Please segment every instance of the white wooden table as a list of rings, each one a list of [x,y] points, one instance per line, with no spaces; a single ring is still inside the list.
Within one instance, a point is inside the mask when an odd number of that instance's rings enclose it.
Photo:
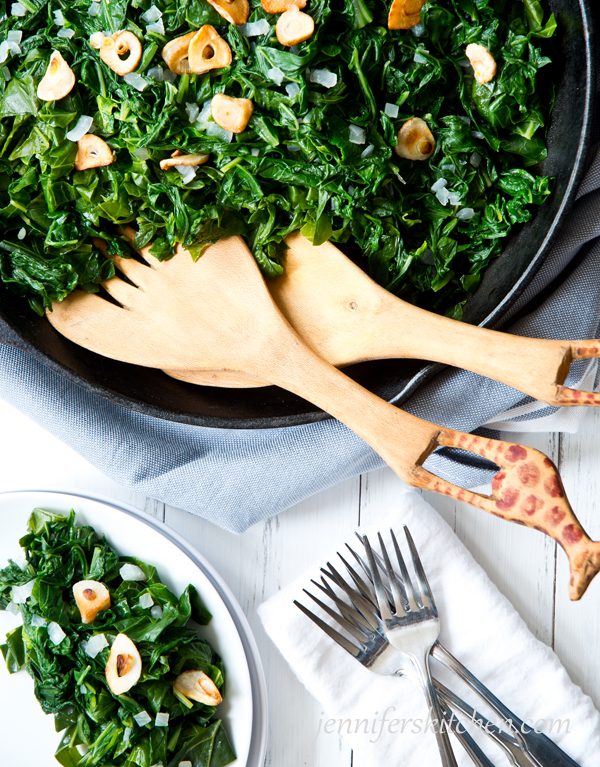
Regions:
[[[0,491],[24,489],[75,489],[94,492],[130,503],[165,521],[190,541],[217,568],[231,588],[248,617],[259,646],[267,678],[270,709],[270,740],[267,764],[279,767],[361,767],[339,735],[317,735],[321,707],[296,679],[265,634],[256,615],[256,606],[293,580],[362,522],[380,517],[393,506],[400,481],[387,469],[347,481],[236,537],[182,511],[134,493],[107,478],[70,449],[0,400]],[[600,705],[600,665],[595,658],[600,639],[600,577],[592,585],[581,603],[570,603],[567,594],[568,571],[566,557],[549,538],[519,526],[507,524],[465,505],[426,492],[427,499],[441,513],[503,593],[510,599],[535,635],[555,649],[574,681]],[[517,435],[505,437],[539,448],[551,456],[560,469],[570,500],[591,537],[600,539],[600,410],[589,410],[578,435]]]

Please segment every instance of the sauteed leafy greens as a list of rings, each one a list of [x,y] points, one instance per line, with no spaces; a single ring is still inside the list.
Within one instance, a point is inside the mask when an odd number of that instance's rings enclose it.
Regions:
[[[190,584],[178,599],[160,580],[155,568],[133,557],[120,556],[91,526],[76,525],[74,511],[67,517],[36,508],[29,519],[27,534],[19,541],[25,554],[0,571],[0,609],[21,613],[23,625],[9,633],[1,649],[11,674],[25,668],[34,680],[36,696],[44,712],[54,714],[56,731],[63,731],[55,757],[63,767],[148,767],[159,764],[175,767],[183,760],[190,760],[193,767],[222,767],[236,760],[221,721],[215,718],[216,708],[195,702],[175,693],[172,685],[177,676],[188,669],[202,670],[222,689],[225,682],[222,662],[211,646],[186,624],[190,619],[204,626],[212,618]],[[142,659],[142,678],[127,693],[116,696],[111,692],[104,672],[111,648],[107,646],[93,658],[85,649],[87,640],[103,633],[109,643],[122,632],[135,643]],[[72,586],[83,579],[105,583],[111,595],[111,608],[100,612],[93,624],[84,624],[73,597]],[[126,562],[138,566],[146,576],[146,581],[123,580],[119,572]],[[169,713],[168,726],[154,726],[157,713]],[[140,597],[150,594],[155,611],[140,605]]]
[[[153,242],[152,252],[161,259],[171,257],[176,243],[183,243],[197,258],[207,244],[230,232],[244,235],[267,276],[277,276],[285,266],[283,237],[298,228],[316,244],[329,240],[364,258],[365,268],[381,285],[413,302],[459,318],[466,296],[475,290],[485,269],[514,225],[527,221],[552,190],[552,180],[526,170],[546,157],[545,132],[554,97],[550,61],[543,51],[557,24],[537,0],[429,0],[421,10],[421,24],[411,30],[388,30],[386,0],[310,0],[305,10],[316,21],[313,37],[291,49],[279,44],[274,32],[278,16],[264,12],[259,0],[251,0],[249,22],[266,21],[267,33],[248,37],[248,29],[227,23],[205,0],[23,0],[0,0],[0,43],[11,38],[0,57],[0,238],[0,278],[40,312],[78,287],[94,292],[114,268],[90,238],[105,238],[109,254],[129,252],[115,227],[130,223],[137,229],[136,248]],[[160,53],[167,41],[207,24],[213,25],[232,48],[232,65],[206,74],[169,77]],[[94,31],[108,34],[125,28],[143,43],[143,55],[132,84],[104,64],[88,41]],[[93,117],[93,131],[108,142],[117,160],[107,167],[75,172],[76,144],[65,137],[82,115]],[[216,93],[253,99],[254,113],[246,130],[227,141],[215,128],[206,106]],[[424,162],[401,159],[393,150],[399,128],[414,115],[426,121],[437,142],[432,158]],[[59,50],[76,75],[75,89],[59,102],[41,102],[35,92],[54,50]],[[464,52],[469,42],[484,45],[498,62],[497,75],[487,85],[476,82]],[[158,162],[174,152],[211,154],[190,181],[173,168],[162,171]],[[150,24],[141,17],[153,6],[162,13],[160,23]]]

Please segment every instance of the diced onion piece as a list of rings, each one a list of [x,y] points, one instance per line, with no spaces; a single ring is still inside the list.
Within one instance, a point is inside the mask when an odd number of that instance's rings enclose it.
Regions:
[[[76,124],[66,135],[67,139],[73,142],[78,142],[82,137],[88,133],[93,123],[93,117],[86,115],[81,115]]]
[[[385,105],[384,111],[386,115],[392,119],[397,119],[399,112],[399,106],[395,104],[387,102]]]
[[[169,722],[169,713],[160,712],[156,714],[155,723],[155,727],[167,727]]]
[[[27,14],[27,9],[21,2],[16,2],[11,5],[11,15],[18,17],[23,17]]]
[[[65,21],[64,16],[62,12],[63,11],[59,9],[54,11],[53,10],[54,22],[57,26],[61,26],[61,27],[65,25]]]
[[[136,158],[144,161],[149,159],[149,153],[147,147],[137,147],[132,153]]]
[[[120,572],[121,578],[125,581],[147,581],[147,576],[141,568],[134,564],[126,563],[121,567]]]
[[[61,644],[66,637],[66,635],[59,624],[55,622],[50,622],[48,625],[48,635],[53,644],[57,646]]]
[[[366,159],[372,155],[374,151],[374,145],[370,144],[365,148],[361,154],[361,159]]]
[[[5,610],[8,612],[16,616],[20,614],[20,609],[18,604],[12,601],[7,604]]]
[[[182,179],[183,183],[187,185],[194,179],[196,175],[196,171],[195,167],[186,165],[176,165],[172,167],[174,167],[179,173]]]
[[[187,760],[185,761],[183,761],[179,762],[179,767],[193,767],[192,762]]]
[[[469,59],[467,58],[463,58],[457,62],[460,67],[465,68],[469,68],[471,67],[471,63]]]
[[[189,101],[186,105],[185,110],[188,117],[190,123],[194,123],[197,119],[200,113],[200,109],[198,105],[194,103],[189,103]]]
[[[416,36],[419,37],[423,36],[425,33],[425,29],[423,23],[419,23],[417,24],[411,28],[412,33]]]
[[[32,580],[20,586],[12,586],[12,601],[16,604],[25,604],[27,600],[31,597],[35,581],[36,580]]]
[[[139,598],[139,606],[144,609],[150,608],[154,605],[154,601],[151,594],[146,592]]]
[[[96,17],[98,14],[100,6],[100,4],[96,2],[92,2],[88,10],[88,15],[92,17]]]
[[[439,166],[441,170],[446,170],[455,171],[455,167],[454,164],[450,163],[443,163]]]
[[[103,41],[106,37],[103,32],[94,32],[90,37],[89,42],[91,47],[97,50],[101,48]]]
[[[458,115],[459,119],[465,123],[465,124],[470,125],[471,121],[469,117],[464,115]]]
[[[441,189],[447,186],[448,182],[445,178],[440,178],[432,185],[431,190],[434,193],[436,193]]]
[[[61,28],[57,34],[57,37],[67,39],[71,39],[75,34],[75,30],[71,28]]]
[[[163,617],[163,611],[161,606],[159,605],[155,605],[151,608],[150,613],[151,615],[154,619],[159,620]]]
[[[26,228],[22,227],[17,234],[17,238],[22,241],[23,240],[24,240],[27,234]]]
[[[471,131],[471,136],[476,139],[482,140],[486,139],[483,133],[479,131]]]
[[[139,726],[144,726],[152,721],[151,718],[145,710],[133,716],[134,719]]]
[[[6,39],[9,42],[14,42],[20,44],[22,40],[23,32],[20,30],[12,30],[8,32]]]
[[[366,129],[361,127],[354,124],[349,124],[349,142],[356,144],[364,144],[366,140]]]
[[[440,189],[436,192],[436,196],[439,202],[444,206],[448,205],[449,199],[449,193],[445,187]]]
[[[463,208],[456,213],[456,219],[465,221],[469,220],[474,217],[475,213],[474,209],[470,208]]]
[[[269,79],[276,83],[279,87],[282,83],[285,76],[284,72],[278,67],[273,67],[268,70],[266,74]]]
[[[205,101],[202,108],[199,114],[196,121],[203,128],[207,128],[209,124],[209,120],[212,119],[212,114],[211,103],[212,99]]]
[[[27,569],[28,563],[28,562],[25,557],[24,557],[20,555],[13,560],[16,565],[23,571]]]
[[[10,54],[17,55],[21,53],[21,48],[16,42],[12,41],[3,41],[0,45],[0,63],[5,62]]]
[[[337,84],[337,74],[325,69],[316,69],[311,71],[310,76],[310,81],[329,89],[333,87]]]
[[[427,63],[428,59],[419,51],[416,51],[413,57],[413,60],[417,63]]]
[[[81,684],[79,689],[81,694],[83,695],[87,694],[87,687],[83,684]]]
[[[430,248],[426,248],[426,249],[422,254],[420,258],[421,262],[431,266],[435,265],[434,255],[432,250]]]
[[[1,72],[3,77],[6,82],[10,81],[12,76],[10,72],[10,69],[6,66],[2,66],[0,69]]]
[[[252,149],[251,150],[251,156],[258,157],[260,153],[260,151],[258,148],[254,148]]]
[[[147,23],[152,23],[157,21],[162,18],[162,12],[153,4],[146,12],[141,15],[141,19]]]
[[[164,71],[163,76],[163,80],[170,83],[174,83],[176,81],[177,77],[177,73],[173,72],[169,69],[168,69]]]
[[[123,741],[127,741],[129,739],[132,732],[132,728],[130,727],[126,727],[123,732]]]
[[[47,626],[47,622],[43,617],[36,614],[34,614],[31,619],[31,625],[36,628],[40,628],[45,627]]]
[[[285,89],[289,96],[293,98],[300,93],[300,89],[299,85],[295,82],[291,82],[285,85]]]
[[[287,145],[288,150],[292,152],[297,152],[301,151],[301,147],[298,146],[293,144],[288,144],[290,145]]]
[[[87,642],[81,643],[84,651],[90,658],[94,658],[105,648],[109,646],[108,642],[105,635],[103,633],[92,636]]]
[[[164,81],[164,71],[161,66],[157,66],[150,68],[147,72],[147,76],[152,78],[159,82]]]
[[[352,196],[353,196],[356,190],[356,189],[353,185],[349,185],[347,190],[351,197]]]
[[[233,132],[225,130],[219,126],[215,123],[208,123],[206,129],[207,135],[217,138],[220,138],[223,142],[227,143],[231,143],[233,136]]]
[[[159,34],[164,36],[165,32],[164,24],[162,19],[157,20],[159,21],[146,25],[146,32],[155,32]]]
[[[451,205],[455,206],[459,204],[460,200],[460,196],[458,192],[450,191],[449,190],[448,197],[448,201]]]
[[[237,26],[237,31],[244,36],[249,37],[253,37],[269,33],[271,27],[266,19],[261,19],[254,22],[250,22]]]
[[[471,165],[475,168],[479,167],[480,164],[482,160],[482,156],[477,152],[473,152],[470,156],[469,161]]]
[[[128,84],[135,88],[138,92],[143,92],[149,84],[147,80],[139,74],[135,73],[128,73],[123,76],[124,81]]]

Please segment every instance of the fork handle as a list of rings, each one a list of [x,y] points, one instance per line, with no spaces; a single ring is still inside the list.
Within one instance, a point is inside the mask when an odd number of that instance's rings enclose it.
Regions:
[[[444,724],[445,720],[429,666],[428,658],[429,651],[421,655],[408,655],[412,662],[418,681],[422,688],[427,700],[433,725],[441,760],[442,767],[458,767],[450,741],[447,728]]]
[[[527,754],[533,763],[545,767],[581,767],[555,743],[542,733],[538,733],[527,725],[517,716],[443,646],[438,641],[432,648],[431,655],[459,677],[468,686],[502,719],[513,723],[513,734],[523,752]]]
[[[369,444],[407,484],[450,496],[509,521],[516,522],[544,532],[554,538],[567,553],[571,565],[570,598],[579,599],[600,568],[600,545],[589,538],[573,513],[555,466],[544,454],[532,448],[466,434],[425,421],[403,411],[367,391],[324,360],[308,347],[288,324],[285,337],[282,332],[277,347],[268,339],[259,359],[255,355],[245,361],[243,372],[271,381],[317,405],[349,427]],[[454,447],[487,459],[501,468],[494,478],[492,495],[488,496],[468,491],[430,473],[421,465],[437,447]]]

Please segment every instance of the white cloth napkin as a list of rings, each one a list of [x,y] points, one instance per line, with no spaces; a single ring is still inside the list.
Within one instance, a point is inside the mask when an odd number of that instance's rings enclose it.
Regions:
[[[376,526],[381,532],[394,528],[406,560],[408,556],[402,527],[407,524],[414,538],[437,605],[441,621],[441,642],[522,720],[531,720],[583,767],[600,767],[600,715],[591,701],[570,679],[555,653],[532,635],[521,618],[438,514],[415,492],[407,489],[398,500],[398,508]],[[319,629],[293,603],[294,598],[325,618],[320,609],[302,591],[303,587],[318,593],[310,579],[319,580],[321,563],[260,606],[259,613],[266,630],[299,679],[322,704],[325,714],[320,722],[315,722],[315,735],[329,737],[340,732],[360,756],[361,767],[401,766],[406,767],[438,767],[439,758],[433,734],[426,731],[427,710],[422,694],[407,678],[378,676],[363,667]],[[452,682],[458,695],[475,703],[476,699],[460,683]],[[487,752],[497,765],[509,764],[498,749]],[[460,766],[472,764],[457,743],[455,750]],[[328,559],[344,568],[334,553],[345,548],[341,540]],[[376,541],[375,528],[364,528],[373,545]],[[472,724],[472,730],[481,744],[481,735]],[[489,716],[489,711],[480,703],[480,712]],[[442,668],[433,660],[434,673]],[[557,735],[558,720],[564,720]],[[356,549],[357,539],[348,543]],[[382,727],[383,715],[388,721]]]

